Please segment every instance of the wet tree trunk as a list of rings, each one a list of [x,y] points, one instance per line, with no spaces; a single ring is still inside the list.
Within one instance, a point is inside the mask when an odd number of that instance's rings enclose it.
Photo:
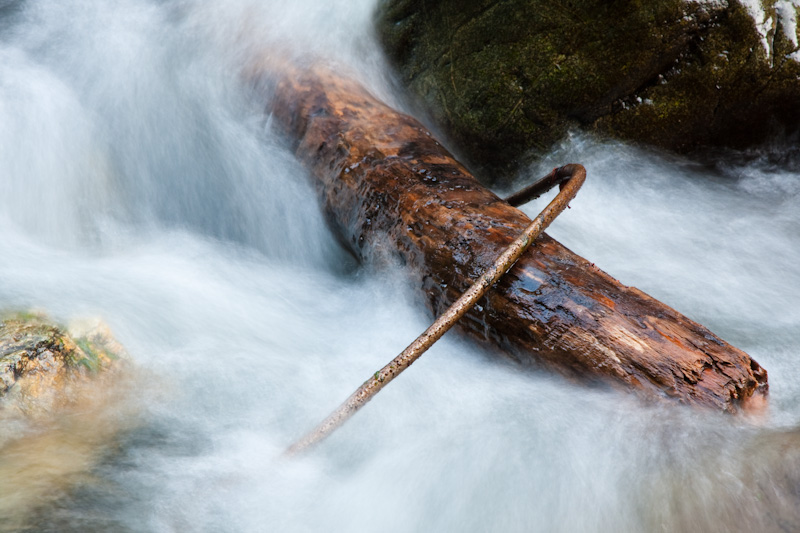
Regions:
[[[383,104],[357,83],[323,68],[296,69],[258,66],[249,73],[269,101],[269,113],[292,141],[297,158],[311,171],[326,216],[354,253],[365,261],[388,251],[400,258],[436,315],[453,302],[530,222],[529,218],[484,187],[416,120]],[[753,360],[700,325],[635,288],[624,285],[544,234],[480,302],[460,322],[462,331],[522,363],[548,367],[570,377],[627,386],[652,397],[669,397],[688,404],[699,404],[733,412],[742,407],[762,405],[767,391],[767,373]]]

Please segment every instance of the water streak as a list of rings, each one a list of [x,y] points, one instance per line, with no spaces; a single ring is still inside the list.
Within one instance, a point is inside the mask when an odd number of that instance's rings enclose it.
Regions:
[[[626,395],[572,385],[547,374],[525,373],[493,361],[461,338],[449,335],[314,454],[290,463],[275,460],[279,453],[424,329],[428,319],[400,270],[359,270],[327,230],[303,171],[259,115],[264,104],[251,101],[237,74],[251,53],[317,54],[353,71],[380,96],[398,103],[370,28],[374,1],[221,2],[134,0],[18,1],[0,4],[0,308],[43,308],[64,321],[79,315],[104,316],[150,384],[134,395],[138,425],[116,434],[116,446],[100,447],[84,478],[49,497],[19,527],[34,531],[523,531],[776,530],[793,516],[791,495],[798,482],[800,387],[794,360],[800,346],[800,176],[795,168],[761,159],[711,168],[579,135],[569,139],[520,183],[566,162],[582,162],[590,173],[586,187],[550,233],[613,275],[662,299],[751,354],[770,371],[772,409],[762,426],[730,417],[642,404]],[[32,468],[16,475],[13,483],[51,483]]]

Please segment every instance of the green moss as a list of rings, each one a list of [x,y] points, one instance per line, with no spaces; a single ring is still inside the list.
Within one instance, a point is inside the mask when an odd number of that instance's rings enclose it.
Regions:
[[[735,145],[763,140],[777,121],[787,125],[800,113],[796,62],[783,60],[773,67],[762,49],[752,20],[742,6],[732,1],[729,7],[703,5],[677,0],[621,1],[617,2],[521,0],[467,1],[385,0],[379,12],[379,32],[405,83],[449,134],[472,165],[491,172],[510,171],[538,151],[546,150],[575,124],[626,139],[640,140],[669,149],[688,151],[699,146]],[[793,46],[784,36],[775,34],[775,57],[784,58]]]
[[[4,322],[9,321],[25,323],[38,322],[42,322],[44,318],[43,314],[33,311],[7,311],[2,314],[0,321]]]
[[[70,355],[70,364],[75,367],[81,366],[94,373],[101,370],[111,361],[117,360],[118,356],[110,351],[105,349],[96,343],[85,337],[74,339],[79,350],[74,350]]]
[[[62,327],[54,323],[42,313],[24,312],[4,312],[0,321],[0,396],[7,392],[25,373],[32,363],[34,368],[44,368],[54,376],[61,375],[65,372],[87,370],[93,374],[105,369],[110,363],[118,358],[107,330],[92,331],[85,336],[73,340]]]

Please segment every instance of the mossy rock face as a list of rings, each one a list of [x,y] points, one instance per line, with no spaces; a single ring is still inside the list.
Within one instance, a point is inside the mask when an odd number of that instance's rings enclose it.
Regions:
[[[55,403],[62,403],[69,400],[67,388],[91,378],[94,374],[107,369],[124,354],[124,350],[111,336],[106,326],[99,322],[76,325],[70,333],[42,315],[27,313],[4,314],[0,320],[0,407],[6,408],[12,403],[16,409],[27,412],[42,408],[48,409]]]
[[[748,147],[800,125],[800,65],[795,59],[798,47],[793,15],[796,9],[788,2],[764,1],[761,11],[753,1],[746,6],[735,1],[641,0],[637,1],[449,0],[383,0],[378,11],[378,32],[387,51],[407,87],[456,144],[460,153],[486,181],[495,181],[489,176],[503,176],[548,149],[575,126],[680,152],[688,152],[707,147]]]
[[[109,329],[100,321],[73,323],[65,329],[43,315],[32,313],[0,314],[0,518],[0,531],[37,531],[37,515],[74,487],[96,482],[89,472],[115,448],[119,433],[136,426],[138,416],[133,391],[141,392],[142,384],[131,375],[127,354],[111,336]]]

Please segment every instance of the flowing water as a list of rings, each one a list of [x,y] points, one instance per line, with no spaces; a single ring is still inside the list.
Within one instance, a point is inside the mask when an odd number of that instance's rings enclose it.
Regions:
[[[277,459],[283,449],[320,419],[423,330],[430,318],[399,269],[359,267],[327,230],[303,171],[260,115],[265,103],[253,101],[238,76],[251,53],[316,54],[351,70],[384,99],[401,106],[370,29],[374,0],[306,0],[291,2],[160,0],[0,0],[0,308],[43,309],[63,323],[80,316],[102,316],[129,351],[135,375],[127,386],[106,391],[105,407],[68,414],[44,428],[0,426],[0,443],[9,442],[0,460],[0,531],[60,531],[797,531],[800,526],[800,373],[796,364],[800,343],[800,171],[793,159],[761,156],[704,166],[576,134],[518,180],[521,184],[565,162],[582,162],[590,181],[549,233],[621,280],[665,301],[753,356],[770,372],[771,407],[761,420],[751,420],[667,406],[645,405],[626,394],[583,388],[545,373],[525,372],[494,360],[456,335],[449,335],[325,444],[293,462]]]

